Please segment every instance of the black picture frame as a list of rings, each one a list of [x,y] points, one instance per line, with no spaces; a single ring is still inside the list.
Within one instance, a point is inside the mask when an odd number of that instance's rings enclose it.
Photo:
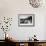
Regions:
[[[19,26],[24,27],[31,27],[35,26],[35,14],[18,14],[18,26],[21,27]]]

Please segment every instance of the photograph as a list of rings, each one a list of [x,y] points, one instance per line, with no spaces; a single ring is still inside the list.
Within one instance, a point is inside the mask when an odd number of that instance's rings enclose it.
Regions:
[[[18,25],[21,26],[34,26],[34,18],[35,14],[19,14],[18,17]]]

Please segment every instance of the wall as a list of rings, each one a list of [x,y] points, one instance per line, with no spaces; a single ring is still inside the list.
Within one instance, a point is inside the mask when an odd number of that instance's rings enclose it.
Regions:
[[[10,31],[7,32],[9,33],[15,38],[18,40],[26,40],[30,38],[28,37],[32,37],[35,33],[37,35],[37,39],[42,40],[46,39],[45,36],[46,32],[45,34],[46,30],[45,32],[46,28],[44,27],[46,27],[45,23],[46,25],[45,20],[46,12],[45,14],[46,10],[46,5],[43,4],[42,6],[44,7],[36,8],[31,7],[28,0],[0,0],[0,16],[2,17],[6,16],[7,17],[12,17],[13,18],[12,22],[13,20],[12,25]],[[35,26],[33,27],[18,27],[18,14],[35,14]],[[0,39],[2,39],[2,36],[0,36]],[[0,35],[2,32],[1,30],[1,32]]]

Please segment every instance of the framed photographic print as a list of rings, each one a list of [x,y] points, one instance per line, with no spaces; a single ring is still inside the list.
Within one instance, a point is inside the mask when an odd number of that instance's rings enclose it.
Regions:
[[[18,26],[26,26],[26,27],[30,26],[34,26],[35,24],[35,14],[18,14]]]

